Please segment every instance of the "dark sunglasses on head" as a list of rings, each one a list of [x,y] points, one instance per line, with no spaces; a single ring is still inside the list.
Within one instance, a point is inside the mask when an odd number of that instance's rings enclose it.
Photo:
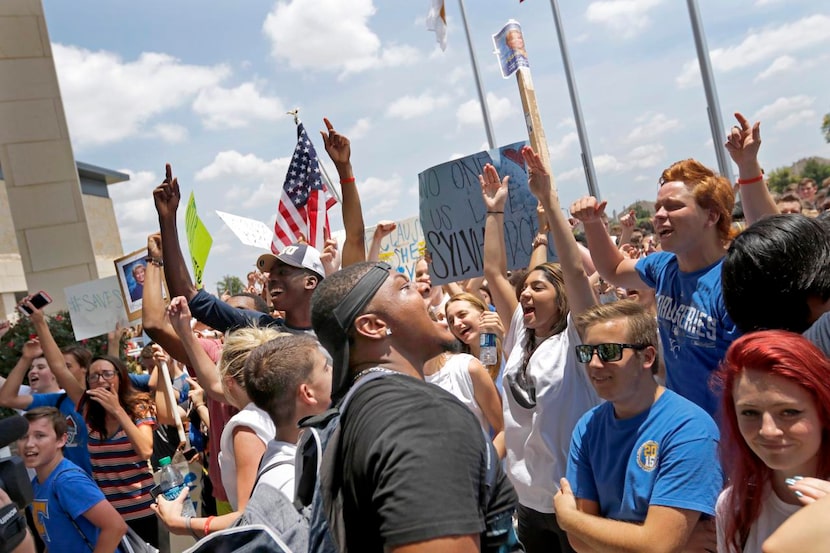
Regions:
[[[582,363],[590,363],[595,351],[601,361],[606,362],[619,361],[622,357],[623,349],[633,349],[639,351],[645,349],[648,345],[637,344],[615,343],[601,343],[603,344],[591,345],[584,344],[575,346],[575,350],[578,361]]]

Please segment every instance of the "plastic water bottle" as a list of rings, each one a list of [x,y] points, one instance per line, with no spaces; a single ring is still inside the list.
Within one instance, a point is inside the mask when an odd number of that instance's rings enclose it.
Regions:
[[[164,457],[159,460],[159,466],[161,467],[160,484],[165,499],[173,502],[186,487],[185,480],[182,474],[171,463],[171,457]],[[196,515],[193,503],[188,497],[183,504],[181,516],[186,517],[192,517]]]
[[[480,333],[480,348],[479,359],[482,364],[486,366],[491,365],[495,365],[497,362],[497,358],[496,335],[493,333]]]

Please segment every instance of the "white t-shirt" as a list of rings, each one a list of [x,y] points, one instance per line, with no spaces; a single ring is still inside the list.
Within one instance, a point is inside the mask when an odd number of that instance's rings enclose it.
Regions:
[[[553,498],[558,491],[560,478],[566,475],[569,448],[573,429],[583,413],[601,403],[583,367],[575,358],[574,346],[582,343],[570,314],[566,330],[542,342],[530,358],[526,373],[536,388],[536,406],[532,409],[525,409],[516,402],[510,390],[508,377],[518,374],[521,369],[524,341],[526,330],[522,321],[522,310],[520,304],[512,318],[506,343],[512,345],[505,368],[503,384],[503,405],[507,471],[517,493],[520,504],[542,513],[554,513]]]
[[[222,432],[220,440],[220,451],[218,459],[223,485],[227,493],[228,500],[234,512],[238,509],[236,462],[233,444],[233,432],[239,426],[251,428],[266,446],[274,438],[276,431],[273,422],[268,414],[257,407],[251,402],[229,420]]]
[[[800,509],[801,505],[788,504],[781,500],[768,486],[765,491],[766,495],[762,504],[759,517],[751,527],[743,553],[762,553],[763,542],[788,518]],[[725,533],[726,522],[728,513],[724,512],[726,498],[731,491],[731,487],[723,491],[719,496],[716,508],[716,517],[718,552],[727,553],[727,539]]]
[[[276,463],[282,463],[274,468],[264,473],[260,479],[258,484],[267,484],[282,492],[287,497],[289,501],[293,502],[295,493],[295,462],[296,445],[274,439],[269,442],[262,459],[261,466],[263,470]]]
[[[461,353],[450,356],[444,366],[437,372],[431,375],[425,375],[425,380],[442,388],[452,394],[475,414],[485,432],[489,430],[489,424],[475,398],[473,383],[470,374],[469,366],[474,357],[468,354]]]

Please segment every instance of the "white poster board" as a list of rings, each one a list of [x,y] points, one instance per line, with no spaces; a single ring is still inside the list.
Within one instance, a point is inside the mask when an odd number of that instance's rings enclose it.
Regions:
[[[243,244],[270,251],[274,233],[273,229],[258,220],[247,218],[216,210],[216,213],[237,237]]]
[[[120,322],[122,326],[128,326],[128,321],[123,299],[117,277],[113,276],[68,287],[64,290],[74,334],[77,341],[105,334],[115,329],[116,323]]]

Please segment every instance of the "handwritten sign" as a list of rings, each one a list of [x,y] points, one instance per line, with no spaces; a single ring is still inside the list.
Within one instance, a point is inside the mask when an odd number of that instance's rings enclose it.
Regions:
[[[65,288],[66,303],[68,306],[75,339],[80,340],[108,333],[116,328],[116,323],[120,322],[123,326],[127,326],[127,316],[121,291],[116,275],[105,278],[87,282]]]
[[[212,238],[197,213],[194,193],[191,191],[186,210],[185,218],[186,224],[186,234],[194,272],[195,281],[197,285],[201,284],[204,268],[212,243]]]
[[[396,221],[396,229],[381,241],[379,253],[379,260],[389,263],[393,269],[408,276],[410,280],[414,280],[415,266],[418,258],[424,254],[425,245],[423,232],[418,216]],[[375,227],[366,228],[365,239],[367,251],[371,245]]]
[[[423,229],[427,250],[432,256],[430,271],[432,284],[442,284],[483,275],[483,251],[486,210],[478,177],[486,163],[493,163],[501,177],[509,176],[509,195],[505,206],[504,231],[508,268],[516,269],[528,266],[534,236],[538,227],[536,212],[537,201],[528,189],[526,172],[520,150],[526,142],[518,142],[495,150],[485,151],[435,166],[419,174],[420,222]]]
[[[270,250],[274,233],[272,229],[262,222],[257,220],[243,217],[216,210],[216,213],[237,237],[243,244],[256,247],[265,250]]]

